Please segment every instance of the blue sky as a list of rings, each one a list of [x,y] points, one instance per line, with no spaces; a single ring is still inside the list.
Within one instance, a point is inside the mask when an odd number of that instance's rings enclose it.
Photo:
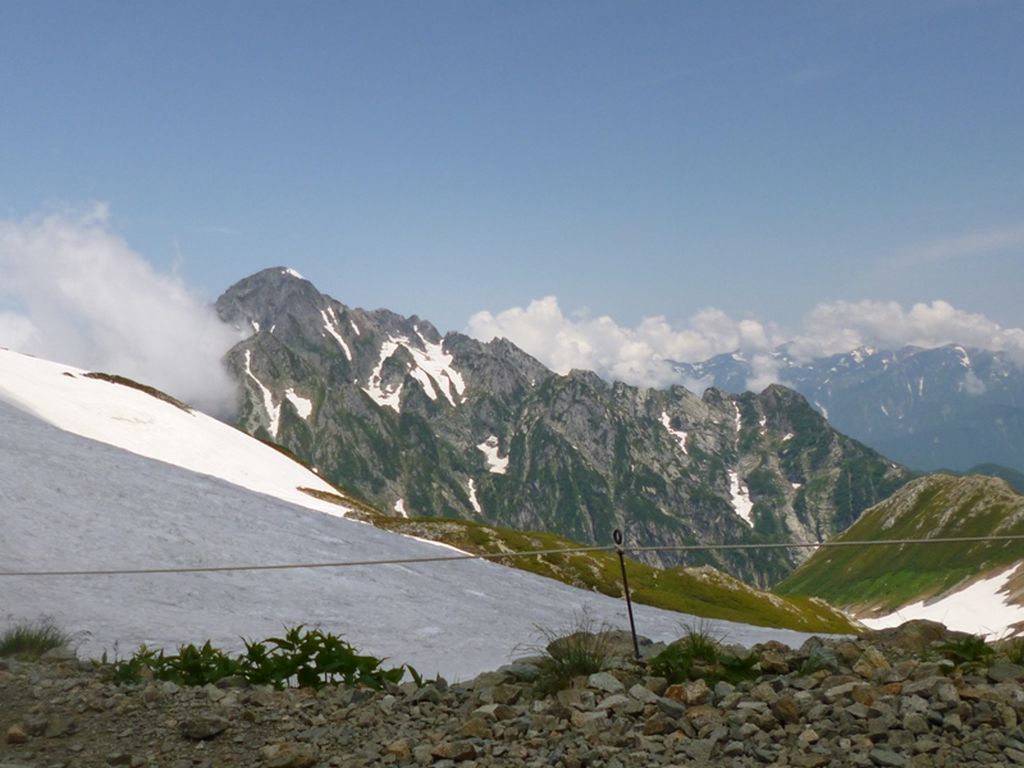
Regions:
[[[0,3],[0,218],[14,231],[48,214],[107,206],[103,227],[159,272],[174,271],[201,296],[212,299],[232,282],[263,267],[290,264],[346,305],[387,308],[432,319],[442,331],[473,326],[502,329],[510,314],[572,325],[608,315],[617,329],[635,330],[645,317],[660,316],[678,333],[692,326],[696,313],[713,307],[737,327],[744,319],[796,333],[821,306],[871,313],[894,302],[909,317],[915,303],[945,302],[960,315],[1010,330],[1024,326],[1024,93],[1024,3],[1013,0],[890,2],[309,2],[50,2]],[[557,313],[527,313],[530,302],[557,296]]]

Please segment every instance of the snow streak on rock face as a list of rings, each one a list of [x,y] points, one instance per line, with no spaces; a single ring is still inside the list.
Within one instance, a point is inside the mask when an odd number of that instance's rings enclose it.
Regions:
[[[409,517],[404,505],[404,499],[399,498],[395,503],[394,507],[394,511],[404,518],[408,519]]]
[[[685,431],[676,430],[671,427],[670,418],[667,413],[663,411],[660,420],[667,432],[677,440],[679,446],[683,453],[688,455],[688,451],[686,446],[687,434]]]
[[[753,527],[752,512],[753,504],[750,498],[748,489],[741,483],[737,472],[730,470],[728,473],[730,484],[730,491],[733,507],[738,516],[746,522],[748,526]]]
[[[282,270],[282,274],[287,275],[293,277],[297,279],[305,279],[300,273],[295,270],[291,268],[286,268]]]
[[[508,456],[501,457],[499,452],[500,450],[499,441],[496,436],[491,435],[483,442],[475,446],[485,455],[488,465],[488,471],[495,474],[506,474],[508,468],[509,460]]]
[[[353,359],[351,351],[338,329],[338,322],[333,309],[329,307],[326,311],[322,310],[320,313],[323,319],[325,330],[334,338],[341,348],[348,361],[352,362]]]
[[[368,386],[362,389],[379,405],[389,407],[400,413],[400,397],[403,385],[399,384],[392,389],[387,389],[383,382],[382,372],[385,364],[400,348],[408,352],[414,361],[408,372],[420,385],[427,396],[432,400],[438,400],[438,390],[453,407],[464,401],[465,384],[461,373],[453,367],[453,357],[443,350],[443,342],[432,343],[418,333],[421,346],[414,345],[407,336],[393,336],[382,344],[379,360],[369,378]]]
[[[875,618],[861,619],[862,623],[873,629],[879,629],[897,626],[907,621],[919,619],[926,619],[943,623],[950,629],[984,635],[994,639],[1005,635],[1021,618],[1021,606],[1007,602],[1010,581],[1019,569],[1018,563],[992,577],[979,580],[963,589],[934,601],[921,601],[903,607],[891,614]]]
[[[245,373],[258,387],[262,394],[264,407],[269,419],[269,433],[276,438],[278,434],[280,425],[280,404],[274,405],[272,392],[255,376],[251,369],[251,350],[245,350]]]
[[[471,505],[477,514],[482,514],[482,508],[479,502],[475,485],[475,481],[471,478],[469,478],[467,486]]]

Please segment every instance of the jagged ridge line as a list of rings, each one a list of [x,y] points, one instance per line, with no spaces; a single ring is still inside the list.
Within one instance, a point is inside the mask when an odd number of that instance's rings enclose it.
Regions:
[[[1024,534],[968,537],[946,537],[930,539],[893,539],[860,541],[726,544],[682,545],[645,547],[628,546],[620,547],[613,545],[500,553],[468,554],[415,558],[309,563],[227,566],[202,566],[174,568],[26,571],[0,571],[0,577],[43,577],[147,575],[285,570],[300,569],[357,567],[445,562],[469,560],[492,560],[545,555],[613,551],[627,553],[678,551],[687,551],[809,548],[855,546],[885,546],[911,544],[973,543],[1024,540]]]

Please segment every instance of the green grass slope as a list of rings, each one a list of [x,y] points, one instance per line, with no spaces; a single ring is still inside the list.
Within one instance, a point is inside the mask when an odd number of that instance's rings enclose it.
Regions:
[[[815,598],[801,596],[783,597],[749,587],[738,580],[710,567],[660,569],[629,559],[627,568],[632,596],[636,602],[704,617],[811,632],[848,633],[857,631],[857,626],[842,612]],[[475,554],[522,552],[540,550],[578,548],[580,544],[554,534],[538,532],[525,532],[458,519],[420,518],[407,519],[386,516],[349,496],[338,496],[336,502],[359,506],[350,516],[384,529],[441,542]],[[617,597],[622,597],[621,573],[617,555],[613,552],[595,552],[512,557],[499,562],[578,587]],[[328,494],[314,493],[322,499]]]
[[[904,605],[941,594],[964,581],[1002,569],[1024,559],[1024,541],[821,548],[796,571],[774,588],[777,593],[792,596],[815,596],[862,614],[879,611],[889,612]],[[1024,497],[1000,479],[980,476],[955,476],[939,474],[917,479],[865,513],[834,541],[852,541],[888,539],[917,539],[1024,534]]]

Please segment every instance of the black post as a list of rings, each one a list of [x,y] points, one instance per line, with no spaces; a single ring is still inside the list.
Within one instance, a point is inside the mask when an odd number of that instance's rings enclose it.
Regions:
[[[615,529],[613,533],[613,537],[619,559],[630,626],[634,648],[635,657],[638,661],[641,656],[638,641],[633,612],[630,592],[624,558],[623,537],[621,530]]]

